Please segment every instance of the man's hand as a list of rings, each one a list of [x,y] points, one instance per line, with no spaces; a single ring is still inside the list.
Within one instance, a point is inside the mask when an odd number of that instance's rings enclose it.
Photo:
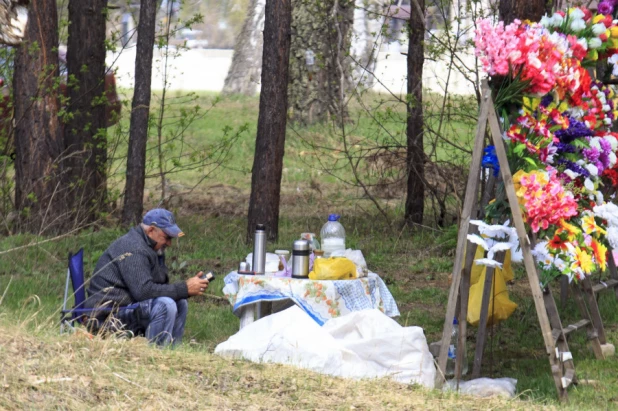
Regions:
[[[200,278],[204,273],[200,271],[196,276],[191,278],[186,281],[189,296],[198,296],[203,294],[208,287],[209,281],[205,279]]]

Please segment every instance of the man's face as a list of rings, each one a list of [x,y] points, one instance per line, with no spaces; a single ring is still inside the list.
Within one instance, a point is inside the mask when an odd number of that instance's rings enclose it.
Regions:
[[[172,242],[172,238],[168,236],[165,232],[159,228],[154,226],[149,226],[146,233],[152,240],[156,242],[154,249],[159,255],[163,254],[166,248],[170,246]]]

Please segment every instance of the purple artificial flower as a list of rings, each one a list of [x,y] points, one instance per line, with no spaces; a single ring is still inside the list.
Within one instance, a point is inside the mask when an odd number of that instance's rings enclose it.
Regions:
[[[608,15],[612,14],[614,9],[614,5],[616,4],[616,0],[611,1],[613,2],[607,1],[602,1],[602,2],[598,4],[597,10],[599,14]]]
[[[599,140],[599,144],[601,148],[601,150],[605,153],[612,151],[611,144],[610,142],[603,138],[600,138]]]
[[[610,163],[610,158],[607,152],[602,152],[599,157],[599,161],[601,162],[603,166],[602,168],[605,169],[609,167]]]
[[[562,159],[558,159],[557,163],[560,164],[565,165],[565,168],[579,174],[584,177],[589,177],[590,175],[589,171],[571,161],[564,159],[560,158]]]
[[[598,160],[600,155],[600,153],[598,149],[593,147],[591,148],[587,148],[583,149],[583,154],[585,159],[589,162],[594,162]]]
[[[553,102],[553,98],[554,99],[552,94],[547,94],[541,99],[540,106],[542,107],[546,107]]]
[[[557,149],[557,153],[575,153],[575,148],[573,145],[559,142],[555,144],[555,145]]]
[[[587,127],[584,123],[570,118],[570,123],[568,128],[556,131],[555,135],[561,142],[565,143],[569,143],[573,141],[578,138],[594,135],[593,131]]]

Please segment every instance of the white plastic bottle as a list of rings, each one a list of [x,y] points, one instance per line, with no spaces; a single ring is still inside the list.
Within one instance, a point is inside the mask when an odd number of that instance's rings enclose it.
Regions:
[[[446,376],[455,376],[455,371],[457,354],[456,349],[458,341],[458,330],[459,330],[457,318],[454,318],[450,344],[448,350],[448,355],[446,368],[445,373]],[[463,352],[462,365],[462,370],[461,375],[465,375],[468,370],[467,357],[465,352]]]
[[[336,214],[330,214],[327,222],[323,226],[320,233],[320,237],[322,249],[326,258],[330,257],[333,252],[338,251],[345,251],[345,229],[339,221],[340,216]]]

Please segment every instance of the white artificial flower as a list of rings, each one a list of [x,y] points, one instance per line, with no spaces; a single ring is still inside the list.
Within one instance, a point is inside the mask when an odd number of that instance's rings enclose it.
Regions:
[[[613,249],[617,249],[618,247],[618,227],[614,226],[610,226],[607,230],[607,235],[606,237],[608,241]]]
[[[588,44],[590,49],[597,49],[601,47],[602,45],[602,40],[597,37],[593,37],[588,40]]]
[[[481,265],[489,267],[498,268],[502,268],[502,263],[499,262],[495,260],[487,258],[481,258],[483,259],[478,259],[474,260],[476,264],[477,265]]]
[[[605,24],[601,23],[597,23],[592,26],[592,31],[595,36],[599,36],[607,31],[606,30]]]
[[[604,124],[609,126],[610,125],[612,124],[612,120],[609,118],[604,118],[603,121]]]
[[[585,15],[583,11],[581,9],[577,8],[572,8],[569,12],[568,14],[570,19],[579,19],[583,20],[584,15]]]
[[[580,107],[574,107],[568,110],[567,110],[571,115],[573,117],[578,120],[582,118],[585,114],[584,110]]]
[[[552,26],[552,18],[548,16],[545,14],[542,18],[540,22],[541,25],[547,28],[548,28]]]
[[[564,172],[570,179],[575,180],[580,174],[573,171],[569,169],[565,169]]]
[[[586,164],[585,168],[589,171],[591,175],[595,177],[598,176],[598,169],[595,165],[591,164]]]
[[[570,22],[570,23],[569,27],[572,31],[577,33],[585,29],[586,28],[586,24],[584,20],[582,19],[575,19]]]
[[[603,203],[605,204],[598,205],[593,207],[593,211],[595,216],[607,221],[609,227],[614,226],[618,230],[618,207],[613,203]],[[613,248],[618,248],[617,246]],[[616,233],[618,236],[618,232]]]
[[[604,197],[601,191],[597,191],[596,194],[596,203],[598,204],[602,204],[604,201]]]
[[[603,105],[602,108],[603,111],[607,112],[611,111],[611,107],[608,105]]]
[[[609,166],[610,168],[614,166],[615,164],[618,159],[614,152],[610,152],[609,157],[610,162]]]
[[[611,144],[612,150],[612,151],[616,151],[618,148],[618,139],[617,139],[612,135],[607,135],[603,137],[603,138]]]
[[[591,148],[595,148],[600,150],[601,148],[600,141],[599,143],[600,138],[598,137],[591,137],[589,143]]]
[[[551,19],[552,21],[552,25],[555,27],[559,27],[563,24],[564,18],[564,17],[557,13],[554,13],[554,14]]]
[[[594,192],[595,190],[594,183],[589,179],[591,178],[586,178],[584,182],[584,185],[586,189],[590,192]]]
[[[581,38],[577,40],[577,43],[586,50],[588,49],[588,44],[586,39],[585,38]]]

